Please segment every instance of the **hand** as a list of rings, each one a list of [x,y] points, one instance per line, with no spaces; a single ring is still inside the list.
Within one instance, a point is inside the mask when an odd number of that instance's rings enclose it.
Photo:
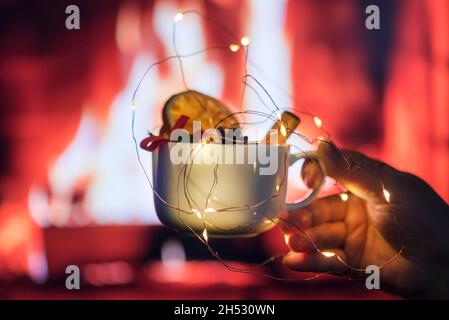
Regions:
[[[288,244],[292,251],[284,259],[284,264],[294,270],[313,272],[342,272],[354,277],[367,276],[364,272],[355,271],[339,261],[338,257],[353,267],[363,269],[370,265],[382,266],[380,273],[381,288],[411,297],[449,298],[449,207],[428,184],[414,175],[399,171],[383,163],[366,157],[356,152],[338,150],[333,144],[324,142],[319,145],[318,153],[323,162],[325,172],[348,190],[349,198],[345,202],[337,195],[320,198],[304,209],[286,214],[286,222],[282,223],[283,230],[288,236]],[[317,183],[320,173],[315,162],[309,161],[304,164],[302,174],[306,184],[311,187]],[[336,256],[326,257],[315,249],[310,240],[316,243],[318,249],[334,252]],[[306,237],[297,228],[291,227],[295,224],[299,226],[306,232]],[[389,191],[390,198],[388,203],[383,190]],[[392,260],[402,248],[402,253]]]

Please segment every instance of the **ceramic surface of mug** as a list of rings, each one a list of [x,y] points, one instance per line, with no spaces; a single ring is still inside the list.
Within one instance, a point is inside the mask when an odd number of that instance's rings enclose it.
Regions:
[[[222,144],[180,143],[170,142],[164,144],[153,153],[153,180],[155,208],[161,222],[182,232],[191,232],[191,228],[200,233],[207,227],[209,237],[222,237],[253,236],[270,229],[275,226],[281,212],[306,206],[315,199],[322,185],[311,191],[305,199],[297,203],[289,204],[285,203],[288,173],[288,167],[296,161],[303,158],[311,158],[321,163],[313,151],[290,154],[289,145],[246,144],[242,145]],[[184,151],[184,158],[179,158],[180,150]],[[185,158],[186,150],[189,157]],[[242,158],[236,159],[243,154]]]

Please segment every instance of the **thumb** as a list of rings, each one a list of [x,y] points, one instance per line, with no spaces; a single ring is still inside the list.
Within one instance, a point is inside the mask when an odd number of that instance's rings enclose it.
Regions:
[[[318,154],[324,168],[326,175],[333,178],[344,187],[357,196],[365,200],[376,198],[385,201],[384,191],[386,183],[392,181],[399,171],[382,162],[370,158],[358,152],[338,149],[332,142],[321,142],[318,148]]]

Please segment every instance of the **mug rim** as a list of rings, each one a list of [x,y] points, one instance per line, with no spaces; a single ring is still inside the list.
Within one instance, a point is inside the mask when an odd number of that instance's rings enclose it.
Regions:
[[[221,144],[223,143],[210,143],[204,144],[200,142],[183,142],[169,141],[166,143],[170,145],[181,144],[188,144],[194,146],[200,146],[198,145],[205,146],[226,146],[230,147],[241,146],[246,147],[251,145],[251,146],[255,145],[256,146],[264,146],[280,148],[289,149],[290,145],[286,143],[282,144],[267,144],[260,142],[249,142],[244,144],[242,143],[231,144],[229,143]]]

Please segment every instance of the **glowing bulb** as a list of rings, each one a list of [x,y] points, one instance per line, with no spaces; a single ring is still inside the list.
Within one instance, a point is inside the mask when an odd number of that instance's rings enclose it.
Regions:
[[[325,140],[323,136],[319,136],[316,138],[320,141],[324,141]]]
[[[349,197],[347,193],[342,193],[339,195],[341,200],[344,202],[345,202],[347,201]]]
[[[257,163],[255,161],[253,164],[253,172],[256,172],[257,167]]]
[[[229,47],[229,49],[233,52],[237,52],[240,48],[241,47],[237,44],[231,44]]]
[[[315,124],[318,128],[321,128],[322,124],[322,120],[318,117],[316,116],[315,115],[313,119]]]
[[[278,192],[280,189],[280,185],[276,185],[275,190],[276,188],[276,192]]]
[[[242,46],[248,46],[250,42],[250,38],[248,36],[244,36],[243,38],[242,36],[240,43],[241,41]]]
[[[136,108],[136,106],[135,101],[132,101],[131,106],[132,110],[135,110]]]
[[[194,208],[192,208],[192,212],[200,219],[201,219],[203,218],[200,211],[198,209]]]
[[[390,194],[384,187],[383,192],[386,202],[387,201],[389,204],[390,200]]]
[[[177,13],[174,17],[174,22],[178,22],[182,20],[183,20],[183,13]]]
[[[284,240],[287,245],[289,244],[289,240],[291,236],[292,235],[286,234],[284,234]]]
[[[334,252],[326,251],[322,251],[321,254],[327,258],[329,258],[335,256],[335,253]]]
[[[208,241],[208,234],[207,229],[203,229],[205,230],[203,231],[202,235],[206,242]]]
[[[209,213],[216,212],[216,210],[214,208],[210,207],[208,209],[207,207],[204,211],[206,212],[204,213]]]
[[[280,127],[280,131],[282,135],[282,136],[286,137],[287,135],[287,130],[284,124],[282,123],[281,123]]]

